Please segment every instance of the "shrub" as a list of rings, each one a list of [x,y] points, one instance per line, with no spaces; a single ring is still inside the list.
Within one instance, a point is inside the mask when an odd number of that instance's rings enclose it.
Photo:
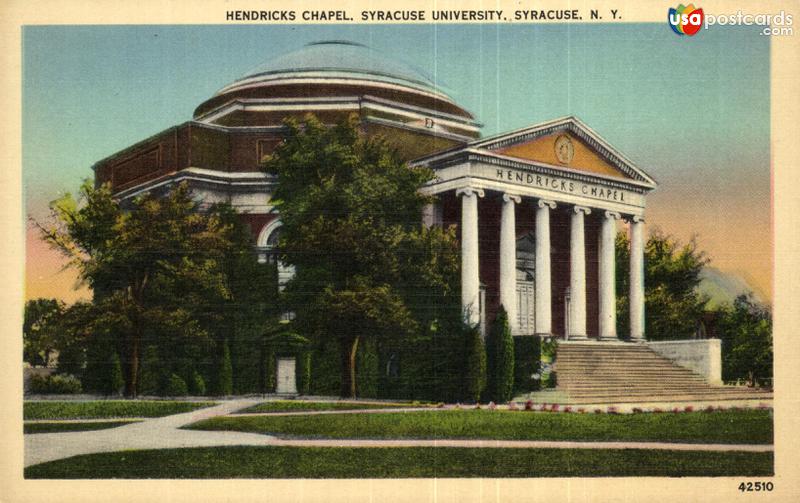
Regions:
[[[464,389],[463,393],[465,401],[478,402],[482,392],[486,386],[486,373],[487,361],[484,343],[481,338],[479,326],[476,326],[465,329],[466,359],[466,369],[464,375]]]
[[[66,374],[48,376],[32,375],[30,383],[30,389],[32,393],[39,394],[74,394],[82,392],[82,386],[80,380],[74,376]]]
[[[689,405],[684,408],[685,413],[686,412],[692,412],[694,410],[693,406]]]
[[[270,348],[265,347],[262,353],[262,360],[261,364],[262,368],[262,376],[261,393],[273,393],[276,388],[276,367],[275,369],[276,361],[274,351]]]
[[[158,395],[162,386],[161,364],[158,355],[156,346],[148,346],[145,351],[142,360],[139,381],[139,392],[143,395]]]
[[[488,342],[491,350],[486,352],[492,356],[489,365],[491,372],[489,380],[491,384],[489,392],[490,398],[498,403],[506,403],[512,398],[514,382],[514,343],[508,321],[508,317],[504,308],[500,306],[494,322]]]
[[[166,391],[167,396],[186,396],[188,393],[187,385],[185,381],[179,376],[173,373],[170,376],[167,382]]]
[[[125,383],[122,372],[121,363],[118,355],[115,351],[111,356],[110,361],[110,374],[108,386],[108,394],[115,395],[119,395],[122,393]]]
[[[307,395],[310,393],[311,385],[311,356],[310,352],[304,352],[299,355],[298,360],[297,374],[298,388],[299,393],[303,395]]]
[[[359,345],[356,356],[356,374],[357,396],[362,397],[376,398],[378,394],[379,358],[378,356],[377,345],[374,340],[368,340]],[[302,379],[298,379],[298,385],[302,383]],[[299,371],[302,364],[297,367]]]
[[[528,400],[525,402],[524,409],[527,411],[529,411],[533,409],[533,404],[532,400]]]
[[[539,390],[540,381],[537,376],[540,371],[541,347],[540,343],[541,339],[535,336],[520,336],[513,337],[514,349],[514,391],[516,394],[529,392]]]
[[[540,359],[541,381],[541,388],[555,388],[557,384],[556,378],[555,365],[558,347],[558,341],[553,337],[541,341],[541,355]]]
[[[206,394],[206,386],[205,381],[201,375],[197,371],[193,371],[192,376],[190,382],[190,390],[192,395],[198,396],[202,396]]]
[[[223,345],[222,359],[221,359],[218,377],[217,394],[225,396],[233,394],[233,382],[231,358],[229,347],[227,341]]]

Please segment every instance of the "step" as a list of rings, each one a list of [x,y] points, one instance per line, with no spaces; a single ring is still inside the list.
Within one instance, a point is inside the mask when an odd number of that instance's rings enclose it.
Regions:
[[[664,401],[755,399],[771,399],[772,394],[764,391],[711,385],[701,376],[656,353],[647,346],[618,344],[614,345],[588,344],[567,344],[559,346],[556,361],[557,389],[575,400],[615,402],[659,400]]]

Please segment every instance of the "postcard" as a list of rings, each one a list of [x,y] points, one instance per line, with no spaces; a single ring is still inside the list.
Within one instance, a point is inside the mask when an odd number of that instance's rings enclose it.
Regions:
[[[738,498],[793,502],[800,494],[796,466],[797,389],[797,261],[798,15],[798,2],[494,2],[160,1],[11,3],[3,7],[4,126],[4,315],[2,501],[250,501],[726,501]]]

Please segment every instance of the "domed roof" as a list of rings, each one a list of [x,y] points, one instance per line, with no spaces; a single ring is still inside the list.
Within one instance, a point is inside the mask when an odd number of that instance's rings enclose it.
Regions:
[[[336,40],[315,42],[266,62],[217,92],[218,96],[241,87],[271,80],[291,78],[338,78],[348,80],[367,80],[409,87],[452,101],[430,77],[420,70],[402,62],[388,58],[376,50],[354,42]]]

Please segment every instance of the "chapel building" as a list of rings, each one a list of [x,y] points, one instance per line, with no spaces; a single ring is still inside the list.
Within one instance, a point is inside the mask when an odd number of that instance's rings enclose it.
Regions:
[[[654,179],[577,117],[564,117],[482,139],[477,119],[422,72],[359,44],[337,40],[310,44],[271,61],[227,85],[197,107],[192,119],[141,141],[94,164],[96,184],[109,183],[115,196],[124,202],[146,191],[162,191],[182,181],[202,204],[230,203],[252,230],[262,262],[274,253],[282,221],[270,201],[275,180],[259,166],[282,139],[284,119],[313,113],[325,123],[334,123],[356,113],[363,133],[383,136],[411,165],[433,169],[437,177],[422,190],[435,198],[422,214],[423,225],[456,226],[461,248],[461,289],[464,313],[485,332],[501,304],[507,310],[513,335],[559,338],[559,386],[587,399],[615,397],[716,396],[721,379],[719,340],[645,344],[644,219],[647,195],[658,186]],[[615,236],[622,229],[630,236],[628,292],[616,292]],[[294,360],[278,361],[278,391],[291,393],[294,388]],[[626,294],[630,311],[628,333],[617,333],[617,296]],[[279,284],[285,284],[294,271],[279,264]]]

